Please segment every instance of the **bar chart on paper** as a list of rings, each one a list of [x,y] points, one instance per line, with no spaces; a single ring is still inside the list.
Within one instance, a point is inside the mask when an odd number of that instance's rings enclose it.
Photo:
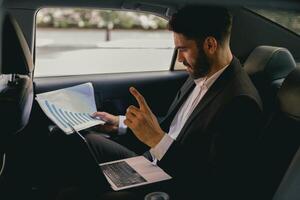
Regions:
[[[105,122],[99,119],[92,118],[91,115],[92,113],[96,112],[96,108],[95,103],[93,96],[93,89],[91,83],[81,85],[59,90],[41,94],[37,95],[36,99],[44,112],[55,124],[67,134],[71,134],[73,132],[72,127],[78,131],[100,124],[104,124]]]
[[[71,130],[71,129],[70,125],[76,129],[77,130],[81,130],[91,126],[99,124],[99,120],[97,119],[92,118],[89,113],[72,112],[58,107],[54,104],[49,102],[50,101],[45,100],[44,103],[49,112],[51,112],[53,116],[58,123],[55,123],[64,130]]]

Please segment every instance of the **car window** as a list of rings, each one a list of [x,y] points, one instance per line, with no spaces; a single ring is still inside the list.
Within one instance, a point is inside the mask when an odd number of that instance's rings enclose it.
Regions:
[[[50,76],[72,75],[91,74],[114,73],[130,72],[153,71],[169,70],[171,63],[174,47],[172,36],[171,32],[167,30],[167,20],[150,14],[133,12],[102,10],[63,8],[43,8],[37,13],[36,20],[36,52],[35,77]]]
[[[290,11],[271,9],[252,9],[252,10],[260,15],[265,17],[274,22],[281,25],[282,26],[299,35],[300,35],[300,12],[294,11],[288,10]]]

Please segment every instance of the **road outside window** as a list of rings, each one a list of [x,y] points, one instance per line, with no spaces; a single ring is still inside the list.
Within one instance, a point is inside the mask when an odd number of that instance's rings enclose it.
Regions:
[[[174,46],[171,32],[167,30],[167,20],[149,14],[132,12],[82,9],[72,9],[44,8],[39,11],[36,18],[37,23],[36,38],[36,58],[35,77],[56,76],[111,73],[135,72],[148,71],[156,71],[169,70],[174,49]]]

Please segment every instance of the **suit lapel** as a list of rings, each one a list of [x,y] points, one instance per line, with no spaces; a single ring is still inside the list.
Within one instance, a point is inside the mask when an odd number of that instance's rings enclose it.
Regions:
[[[186,86],[181,89],[178,94],[177,99],[172,105],[169,110],[169,112],[170,114],[174,112],[178,112],[177,111],[182,104],[186,99],[187,97],[191,92],[194,88],[195,87],[195,83],[190,77],[186,85]]]
[[[195,84],[192,78],[188,78],[188,79],[186,82],[178,92],[175,99],[171,105],[166,116],[165,117],[161,122],[161,123],[164,127],[169,128],[171,122],[175,116],[178,110],[183,103],[187,98],[187,97],[191,92],[195,86]]]
[[[221,75],[214,83],[209,89],[198,104],[187,120],[176,140],[178,140],[185,134],[183,134],[193,121],[204,108],[224,89],[226,84],[231,80],[235,72],[239,67],[240,65],[238,60],[234,57],[231,63],[230,64]]]

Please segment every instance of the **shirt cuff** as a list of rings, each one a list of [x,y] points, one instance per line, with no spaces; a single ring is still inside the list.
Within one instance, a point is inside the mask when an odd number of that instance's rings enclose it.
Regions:
[[[125,134],[127,131],[127,127],[124,123],[124,121],[126,118],[126,116],[120,115],[119,116],[119,123],[118,130],[118,134],[121,135]]]
[[[175,140],[172,138],[167,134],[164,135],[164,136],[158,144],[154,147],[150,149],[151,157],[152,155],[153,159],[156,159],[160,161],[163,157],[173,142]]]

